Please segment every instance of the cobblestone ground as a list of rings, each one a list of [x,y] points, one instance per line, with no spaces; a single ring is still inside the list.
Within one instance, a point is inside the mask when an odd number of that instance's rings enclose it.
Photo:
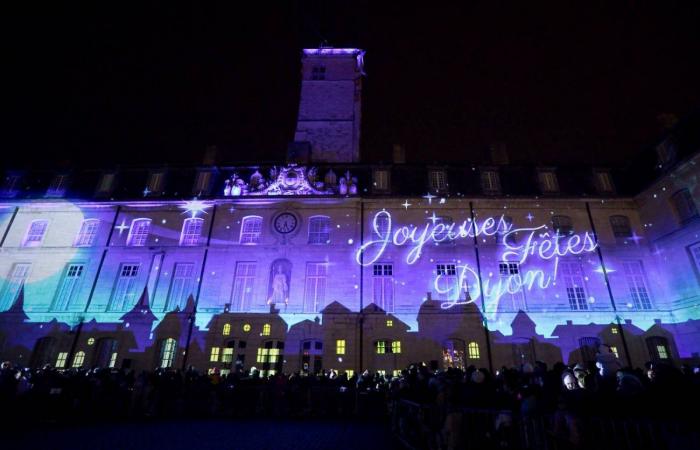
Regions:
[[[0,448],[30,450],[38,449],[73,450],[82,449],[97,450],[106,449],[129,450],[178,450],[182,449],[193,450],[207,449],[226,450],[281,450],[302,449],[335,450],[367,450],[376,449],[389,450],[401,448],[393,438],[387,423],[328,420],[233,420],[183,421],[144,423],[129,423],[76,426],[51,426],[26,430],[4,430],[0,439]]]

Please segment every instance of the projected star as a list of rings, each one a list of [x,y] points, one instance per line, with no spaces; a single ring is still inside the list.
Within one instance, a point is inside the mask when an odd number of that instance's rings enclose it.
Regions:
[[[192,218],[196,217],[199,213],[207,214],[205,210],[212,207],[211,206],[195,198],[187,202],[179,208],[184,210],[183,214],[191,214]]]
[[[534,217],[530,211],[525,217],[527,218],[529,222],[532,222],[534,218]]]
[[[436,198],[436,196],[435,196],[430,193],[429,193],[424,196],[421,198],[427,199],[429,204],[432,204],[432,199]]]
[[[438,215],[437,217],[434,211],[432,214],[427,220],[431,220],[434,226],[439,219]]]
[[[129,225],[128,227],[125,223],[125,221],[123,218],[121,225],[116,225],[114,228],[118,230],[119,230],[119,233],[120,237],[123,232],[124,231],[129,229]]]
[[[412,204],[409,203],[408,200],[404,200],[406,201],[400,206],[402,206],[407,210]]]

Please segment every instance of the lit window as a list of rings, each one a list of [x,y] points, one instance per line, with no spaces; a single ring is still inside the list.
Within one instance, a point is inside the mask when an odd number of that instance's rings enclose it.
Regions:
[[[616,346],[610,346],[610,351],[614,354],[616,358],[619,358],[619,355],[618,350]]]
[[[373,265],[373,302],[382,309],[387,312],[393,312],[394,308],[394,289],[393,266],[392,264],[384,263]]]
[[[145,218],[133,219],[127,239],[127,246],[145,246],[150,231],[151,223],[151,219]]]
[[[17,298],[20,290],[24,285],[28,278],[31,265],[30,263],[15,263],[8,276],[7,283],[6,281],[2,297],[2,303],[0,303],[0,310],[5,310],[11,307]]]
[[[185,246],[193,246],[198,244],[200,239],[204,221],[204,219],[200,218],[188,218],[184,220],[180,238],[180,245]]]
[[[483,192],[487,194],[495,194],[500,192],[501,188],[499,176],[498,172],[495,170],[482,170],[481,173],[481,184]]]
[[[611,329],[611,333],[614,334],[618,334],[618,328],[614,326]]]
[[[399,341],[392,341],[391,344],[391,352],[397,354],[401,353],[401,342]]]
[[[110,358],[108,365],[109,368],[114,368],[116,365],[118,354],[117,352],[112,352]]]
[[[136,292],[136,279],[139,269],[139,264],[122,264],[112,298],[108,309],[111,311],[122,311],[131,306],[135,298]]]
[[[447,177],[445,171],[439,170],[431,170],[429,173],[429,186],[432,192],[438,193],[446,191],[447,187]]]
[[[387,191],[389,188],[389,171],[385,169],[377,169],[373,171],[373,189],[377,191]]]
[[[234,277],[234,284],[232,292],[231,304],[234,310],[241,311],[247,311],[252,302],[256,268],[256,262],[237,262]]]
[[[76,368],[80,368],[83,364],[85,359],[85,352],[81,351],[80,351],[75,354],[75,356],[73,362],[72,367]]]
[[[624,238],[631,237],[632,235],[631,227],[629,219],[627,216],[619,215],[610,216],[610,221],[614,236]]]
[[[194,263],[176,263],[174,268],[167,300],[165,310],[168,311],[178,308],[182,310],[185,308],[188,297],[193,294]]]
[[[89,339],[88,337],[87,344],[90,346],[94,345],[95,341],[95,338],[94,337],[90,337]]]
[[[264,336],[269,336],[271,333],[271,328],[270,324],[265,324],[263,325],[262,334]]]
[[[468,357],[471,359],[479,359],[480,357],[480,351],[479,346],[477,342],[471,341],[468,345]]]
[[[581,266],[578,262],[566,262],[562,261],[560,264],[560,277],[564,282],[563,284],[566,290],[567,296],[571,310],[588,310],[588,305],[584,282],[583,272]]]
[[[659,359],[668,359],[668,353],[665,345],[657,345],[656,348]]]
[[[386,321],[386,326],[389,327],[393,327],[393,320],[390,319]]]
[[[688,189],[683,189],[672,195],[671,200],[674,206],[680,220],[682,222],[692,219],[698,216],[697,208],[693,198]]]
[[[36,220],[31,222],[23,242],[23,247],[33,247],[40,246],[44,238],[48,225],[48,220]]]
[[[376,353],[379,354],[385,354],[386,352],[386,342],[382,340],[383,341],[377,341],[376,344]]]
[[[336,340],[336,354],[341,355],[347,354],[346,353],[346,341],[343,339],[338,339],[340,340]]]
[[[555,172],[551,171],[540,171],[538,174],[538,178],[540,186],[541,191],[544,193],[551,193],[558,192],[559,188],[557,178]]]
[[[56,175],[53,179],[46,193],[46,197],[63,197],[67,186],[68,176],[64,174]]]
[[[325,303],[325,295],[327,271],[327,263],[307,263],[306,276],[304,307],[304,312],[318,312]]]
[[[212,347],[210,355],[210,362],[218,362],[219,358],[220,351],[220,347]]]
[[[346,369],[348,370],[345,370],[346,375],[348,379],[352,378],[352,377],[354,374],[354,370],[350,369]]]
[[[226,336],[230,335],[231,331],[231,326],[229,323],[225,323],[227,324],[224,324],[222,333],[225,337]]]
[[[221,361],[223,363],[231,363],[233,360],[233,354],[234,348],[228,347],[223,349],[223,351]]]
[[[310,244],[326,244],[330,242],[330,218],[326,216],[314,216],[309,219],[308,242]]]
[[[87,219],[82,222],[81,227],[75,241],[74,245],[77,247],[89,247],[93,245],[96,237],[99,226],[100,221],[97,219]]]
[[[61,284],[58,289],[52,306],[52,310],[57,311],[66,311],[74,299],[78,292],[84,268],[84,264],[69,264],[67,268]]]
[[[649,292],[647,288],[643,266],[641,261],[624,261],[623,264],[625,274],[630,292],[632,303],[636,309],[648,310],[652,308]]]
[[[261,232],[262,228],[262,217],[258,216],[248,216],[243,218],[241,228],[240,238],[239,242],[242,244],[258,244],[260,241]]]
[[[243,331],[245,332],[249,332],[251,329],[251,325],[249,324],[244,324],[243,327]]]
[[[177,345],[177,341],[172,338],[168,338],[163,340],[161,344],[160,359],[160,368],[168,368],[172,367],[174,362],[176,353]]]
[[[565,236],[573,234],[573,224],[572,220],[569,216],[559,215],[554,215],[551,220],[553,229],[561,236]]]
[[[57,358],[55,365],[56,368],[63,368],[65,367],[68,354],[67,352],[59,352]]]

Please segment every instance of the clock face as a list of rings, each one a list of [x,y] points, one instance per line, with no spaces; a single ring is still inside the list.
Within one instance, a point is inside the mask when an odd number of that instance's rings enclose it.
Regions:
[[[274,220],[273,224],[276,231],[282,234],[287,234],[292,232],[296,229],[297,225],[297,220],[296,216],[288,212],[279,214]]]

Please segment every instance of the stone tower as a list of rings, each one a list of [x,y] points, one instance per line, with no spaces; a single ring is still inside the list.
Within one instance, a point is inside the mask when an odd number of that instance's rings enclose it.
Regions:
[[[307,142],[311,152],[310,158],[312,162],[359,162],[359,151],[361,108],[361,77],[363,73],[363,51],[359,49],[322,47],[315,49],[304,49],[302,59],[302,83],[298,118],[294,140],[298,143]]]

